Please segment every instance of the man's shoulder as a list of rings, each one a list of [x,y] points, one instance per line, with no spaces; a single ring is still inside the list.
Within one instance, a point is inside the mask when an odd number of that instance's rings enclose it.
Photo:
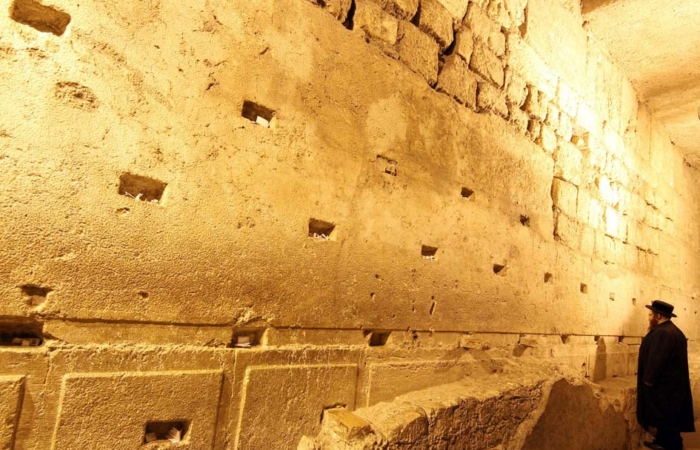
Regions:
[[[656,327],[657,334],[672,335],[681,338],[685,339],[685,335],[673,322],[669,320],[669,321],[663,323]]]

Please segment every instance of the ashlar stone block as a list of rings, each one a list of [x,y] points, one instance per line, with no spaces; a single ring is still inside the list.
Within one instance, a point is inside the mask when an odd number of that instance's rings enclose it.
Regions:
[[[462,21],[466,14],[469,3],[469,0],[438,0],[443,6],[451,15],[456,23],[458,23]]]
[[[470,29],[466,28],[461,28],[455,35],[455,43],[454,50],[453,54],[460,56],[468,64],[470,62],[474,47],[474,38],[473,33]]]
[[[325,409],[343,405],[350,410],[354,410],[358,368],[356,364],[332,364],[328,365],[297,365],[251,366],[246,369],[243,396],[241,400],[241,413],[240,428],[237,433],[237,449],[276,449],[288,448],[290,442],[298,442],[303,435],[316,435],[320,430],[320,418]]]
[[[80,448],[88,448],[96,450],[115,450],[140,448],[146,441],[146,432],[149,423],[160,423],[177,422],[184,425],[178,448],[191,450],[213,448],[223,375],[223,371],[184,371],[174,372],[79,373],[66,375],[63,379],[59,415],[53,437],[53,450],[72,450]]]
[[[581,175],[583,155],[575,145],[568,142],[562,142],[554,153],[555,167],[554,175],[557,177],[577,185],[581,184]]]
[[[335,18],[341,22],[345,22],[347,18],[352,5],[352,0],[324,0],[323,2],[319,2],[327,12],[331,14]]]
[[[373,0],[377,3],[386,11],[395,17],[402,20],[411,20],[417,13],[419,2],[421,0]]]
[[[14,443],[21,406],[24,389],[24,376],[0,376],[0,449],[10,449],[14,448]]]
[[[511,104],[509,107],[509,119],[519,131],[523,134],[527,134],[530,119],[528,115],[525,111],[520,108],[516,106]]]
[[[408,22],[400,22],[399,26],[398,45],[399,59],[403,62],[413,71],[424,77],[428,83],[432,86],[437,82],[438,70],[438,62],[439,46],[433,38],[423,33],[414,25]]]
[[[467,12],[466,21],[467,26],[473,31],[475,39],[484,43],[498,56],[504,55],[506,47],[506,40],[505,36],[501,31],[501,26],[496,22],[489,18],[485,11],[476,6],[472,6]]]
[[[477,104],[478,108],[492,111],[499,116],[508,119],[508,109],[504,92],[490,84],[485,82],[478,82],[478,89]]]
[[[528,88],[524,79],[518,74],[511,69],[508,69],[506,73],[506,80],[505,78],[507,96],[506,96],[508,103],[520,107],[524,105],[528,92]]]
[[[531,117],[536,118],[541,121],[545,119],[547,112],[547,104],[546,100],[540,91],[538,91],[536,87],[530,85],[528,92],[525,102],[525,110],[529,113]]]
[[[557,148],[558,143],[557,136],[552,127],[543,123],[542,127],[541,134],[537,142],[546,152],[552,154]]]
[[[438,0],[422,0],[418,17],[417,25],[421,30],[430,35],[439,43],[441,51],[453,43],[454,37],[452,16]]]
[[[370,0],[356,0],[356,4],[355,14],[353,20],[354,25],[353,30],[363,34],[363,35],[368,42],[382,46],[392,46],[397,42],[398,26],[398,20],[386,12],[377,4]]]
[[[477,44],[475,47],[471,60],[470,67],[476,72],[499,88],[503,86],[505,79],[504,69],[503,64],[499,58],[488,48],[486,46]]]
[[[576,186],[566,181],[555,178],[554,177],[552,185],[552,198],[555,206],[566,214],[572,217],[576,217],[577,199],[578,190]]]
[[[457,55],[453,55],[446,60],[438,79],[437,90],[452,96],[460,103],[472,108],[476,106],[477,81],[475,77],[468,67],[467,63]]]

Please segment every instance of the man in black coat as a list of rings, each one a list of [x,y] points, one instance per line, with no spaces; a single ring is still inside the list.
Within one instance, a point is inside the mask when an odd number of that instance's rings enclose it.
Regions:
[[[687,340],[682,331],[671,322],[674,307],[666,302],[654,300],[651,305],[645,305],[649,310],[649,331],[642,341],[639,351],[637,385],[637,420],[645,430],[656,429],[656,436],[653,442],[645,442],[644,445],[655,450],[683,450],[683,442],[680,433],[695,431],[687,352]]]

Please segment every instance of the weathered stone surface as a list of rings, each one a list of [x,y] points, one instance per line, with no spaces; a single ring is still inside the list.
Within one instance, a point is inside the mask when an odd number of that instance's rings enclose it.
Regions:
[[[379,5],[370,0],[357,0],[355,3],[355,13],[353,17],[353,30],[361,33],[367,41],[383,48],[391,47],[396,43],[398,30],[398,20],[384,11]]]
[[[403,20],[411,20],[416,14],[420,0],[372,0],[374,1],[383,7],[383,9],[397,18]]]
[[[541,92],[534,87],[529,87],[527,96],[524,104],[525,110],[529,113],[531,117],[538,119],[539,121],[543,121],[547,114],[547,103]]]
[[[479,109],[489,110],[504,118],[508,118],[508,108],[504,92],[485,82],[479,82],[478,84],[477,105]]]
[[[468,11],[465,21],[466,25],[472,30],[476,40],[480,41],[486,45],[498,56],[504,56],[506,45],[506,40],[505,36],[501,31],[500,25],[489,18],[485,11],[476,6],[472,6]]]
[[[453,23],[452,16],[438,0],[422,0],[417,22],[419,29],[432,36],[438,43],[442,51],[454,41]]]
[[[547,0],[528,0],[527,30],[525,36],[526,41],[536,50],[539,55],[547,55],[547,61],[550,66],[556,69],[558,74],[572,86],[580,86],[584,84],[586,75],[586,57],[588,50],[588,40],[579,20],[557,2],[551,2]],[[554,97],[553,92],[550,97]]]
[[[566,214],[572,217],[576,217],[577,211],[577,196],[578,190],[576,186],[566,181],[555,178],[554,177],[552,187],[552,197],[555,207],[556,207]]]
[[[515,126],[518,131],[524,135],[528,134],[528,128],[530,120],[528,114],[523,110],[513,105],[509,105],[509,119]]]
[[[438,0],[451,15],[455,22],[458,23],[462,21],[466,14],[469,3],[469,0]]]
[[[291,0],[181,2],[59,3],[39,11],[71,20],[62,34],[44,17],[45,32],[28,20],[26,7],[35,0],[16,1],[0,19],[0,250],[0,344],[31,331],[46,342],[39,347],[0,346],[0,375],[23,378],[22,401],[15,403],[16,385],[3,389],[2,445],[28,449],[49,449],[56,429],[59,447],[141,448],[145,407],[150,416],[196,413],[188,448],[318,448],[313,438],[324,409],[379,400],[393,403],[396,396],[469,376],[463,396],[453,397],[456,387],[426,394],[416,406],[428,422],[428,434],[416,433],[418,442],[391,445],[430,448],[521,448],[506,441],[519,429],[527,436],[541,411],[530,410],[537,386],[562,365],[577,368],[567,378],[624,376],[624,353],[610,343],[611,355],[567,344],[525,347],[507,339],[542,333],[571,342],[596,336],[643,336],[647,298],[665,298],[677,306],[679,324],[694,343],[698,333],[694,312],[700,268],[696,170],[684,164],[684,149],[671,143],[661,118],[638,106],[632,88],[591,35],[582,54],[565,43],[581,34],[581,16],[556,18],[557,5],[533,13],[526,24],[522,0],[474,0],[471,22],[462,20],[467,2],[442,0],[440,28],[419,30],[418,0],[356,2],[352,19],[340,24],[350,2]],[[207,380],[163,382],[159,377],[202,371],[222,373],[219,391]],[[575,214],[566,195],[552,199],[553,177],[579,186]],[[503,382],[493,380],[534,358],[556,362],[545,374],[533,367]],[[453,24],[461,31],[445,55],[436,41]],[[586,62],[580,85],[559,68],[563,60],[575,68]],[[478,344],[479,331],[505,337],[499,346]],[[361,439],[369,446],[383,441],[373,430]],[[500,61],[493,73],[483,48]],[[606,448],[597,441],[580,441],[585,448]],[[128,374],[107,382],[103,374]],[[483,84],[476,98],[474,76]],[[472,331],[474,341],[458,337]]]
[[[285,447],[289,442],[298,442],[302,435],[316,435],[319,431],[319,420],[326,406],[345,405],[350,409],[354,409],[358,365],[349,364],[325,365],[251,366],[246,370],[243,398],[240,413],[242,418],[238,435],[238,447],[245,448]],[[294,427],[281,427],[280,423],[294,423]],[[275,414],[264,414],[268,411],[275,411]],[[304,395],[297,394],[305,391]]]
[[[423,33],[411,23],[405,22],[400,22],[399,26],[398,45],[399,59],[407,65],[410,69],[424,77],[429,84],[433,85],[437,82],[439,45],[429,36]]]
[[[463,28],[456,32],[455,37],[455,42],[454,53],[462,58],[468,64],[470,62],[474,47],[474,41],[473,32],[467,28]]]
[[[181,430],[186,440],[185,448],[210,448],[214,442],[218,407],[220,403],[222,372],[210,371],[184,372],[145,372],[94,374],[71,374],[64,377],[61,398],[60,412],[54,434],[53,443],[55,449],[72,449],[87,446],[96,449],[137,448],[144,443],[145,423],[152,421],[174,421],[195,424],[191,429]]]
[[[456,55],[447,59],[440,73],[436,89],[454,97],[459,102],[467,106],[472,108],[476,106],[477,83],[476,77],[469,70],[467,63],[462,59]]]
[[[491,82],[497,87],[502,87],[504,83],[504,68],[500,59],[489,49],[482,45],[476,45],[473,52],[470,64],[471,68],[487,80]]]
[[[555,165],[555,169],[554,176],[577,185],[581,184],[582,158],[582,154],[575,145],[565,142],[563,142],[554,153]]]
[[[24,376],[0,376],[0,448],[6,449],[10,449],[14,448],[15,439],[24,391]]]
[[[558,146],[558,142],[556,134],[554,131],[549,125],[543,124],[541,128],[541,133],[539,138],[537,142],[546,152],[552,154],[557,150]]]
[[[327,12],[328,12],[335,18],[341,22],[345,22],[348,16],[348,14],[352,5],[352,0],[324,0],[321,2],[319,2]]]
[[[525,80],[511,69],[507,69],[505,77],[505,81],[507,92],[506,94],[508,103],[519,107],[523,106],[528,94],[528,88]]]

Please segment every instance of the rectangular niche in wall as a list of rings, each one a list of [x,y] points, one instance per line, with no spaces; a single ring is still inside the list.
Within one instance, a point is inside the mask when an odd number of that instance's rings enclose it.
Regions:
[[[258,329],[239,329],[234,332],[229,348],[249,348],[261,345],[264,341],[265,329],[260,328]]]
[[[274,124],[273,120],[275,116],[275,111],[264,106],[251,101],[244,101],[241,113],[242,116],[250,121],[267,128],[272,128]]]
[[[141,201],[152,203],[162,203],[164,194],[167,184],[161,181],[148,177],[127,173],[120,175],[119,194]]]
[[[308,226],[308,237],[314,238],[322,240],[335,240],[335,224],[321,220],[310,218]]]
[[[144,443],[149,443],[158,441],[176,443],[184,441],[188,438],[187,433],[189,431],[190,423],[188,420],[177,420],[173,421],[151,421],[146,423],[144,438]]]
[[[397,166],[398,166],[398,162],[381,155],[377,155],[376,160],[379,168],[384,174],[396,177],[398,175],[398,171]]]
[[[19,321],[15,322],[0,322],[0,347],[4,346],[25,347],[37,347],[43,345],[43,324],[38,322],[24,321]]]
[[[437,253],[438,249],[439,248],[425,245],[422,245],[421,250],[422,259],[423,258],[429,260],[436,260],[437,258]]]
[[[381,330],[368,330],[364,333],[368,344],[372,347],[382,346],[386,345],[391,335],[391,331]]]

